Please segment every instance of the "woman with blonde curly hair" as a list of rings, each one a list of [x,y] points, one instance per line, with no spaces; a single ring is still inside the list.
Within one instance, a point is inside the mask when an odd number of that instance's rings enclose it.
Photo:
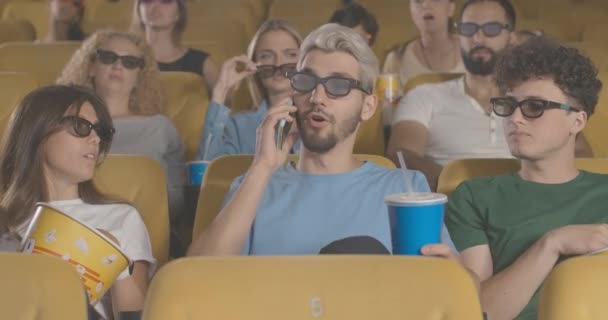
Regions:
[[[184,145],[173,123],[162,113],[165,107],[165,100],[161,92],[158,68],[151,51],[144,40],[134,34],[110,31],[99,31],[90,36],[74,54],[57,81],[58,84],[75,84],[93,88],[105,101],[108,106],[116,131],[110,152],[116,154],[134,154],[147,156],[156,159],[163,165],[167,175],[170,212],[173,222],[183,209],[185,178]]]

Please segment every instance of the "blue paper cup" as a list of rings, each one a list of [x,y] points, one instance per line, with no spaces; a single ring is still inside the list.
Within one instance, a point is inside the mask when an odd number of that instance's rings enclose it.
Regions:
[[[188,181],[189,185],[196,185],[200,186],[203,180],[204,174],[208,165],[209,165],[209,161],[193,161],[187,163],[188,177]]]
[[[391,223],[391,230],[393,249],[393,254],[404,255],[420,255],[420,249],[427,244],[436,244],[441,242],[441,232],[443,225],[444,210],[447,200],[447,196],[443,194],[427,192],[429,193],[409,193],[393,194],[386,197],[384,202],[387,204]]]

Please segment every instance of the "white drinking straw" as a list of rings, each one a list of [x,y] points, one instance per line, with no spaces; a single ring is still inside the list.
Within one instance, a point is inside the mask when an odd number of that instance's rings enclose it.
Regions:
[[[407,169],[403,155],[401,151],[398,151],[397,154],[400,165],[401,172],[403,173],[403,176],[405,180],[406,186],[406,191],[411,194],[414,190],[413,189],[412,181],[408,178]]]
[[[210,133],[207,138],[205,142],[205,144],[202,159],[200,160],[205,161],[211,141],[212,137],[212,134]]]

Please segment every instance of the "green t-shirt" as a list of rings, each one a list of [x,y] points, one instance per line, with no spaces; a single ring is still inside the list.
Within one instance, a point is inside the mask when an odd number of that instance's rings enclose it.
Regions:
[[[447,206],[446,225],[456,248],[460,251],[478,245],[489,244],[493,261],[493,273],[497,274],[509,266],[526,250],[545,233],[562,226],[576,224],[608,223],[608,175],[597,174],[582,171],[574,180],[561,184],[542,184],[523,180],[517,175],[478,178],[463,182],[451,195]],[[520,320],[536,319],[536,307],[539,289],[516,319]]]

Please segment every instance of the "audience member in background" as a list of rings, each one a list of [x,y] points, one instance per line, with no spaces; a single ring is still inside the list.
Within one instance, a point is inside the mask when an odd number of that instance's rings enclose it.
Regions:
[[[38,89],[27,95],[17,107],[4,134],[0,150],[0,206],[6,230],[23,235],[32,216],[37,202],[47,202],[69,215],[114,237],[122,250],[135,262],[132,275],[126,269],[114,284],[110,291],[95,308],[107,319],[113,319],[112,314],[142,310],[149,279],[156,262],[152,255],[149,237],[145,226],[136,209],[131,206],[108,198],[96,190],[92,182],[96,168],[103,160],[110,148],[114,131],[110,114],[103,100],[90,90],[81,87],[67,86],[51,86]]]
[[[433,73],[461,73],[465,71],[461,58],[458,37],[451,32],[452,17],[454,13],[456,4],[454,0],[410,0],[410,9],[413,21],[419,33],[418,38],[398,46],[389,52],[384,63],[383,72],[398,74],[402,85],[406,84],[408,80],[420,74]]]
[[[133,34],[108,31],[99,31],[86,40],[81,47],[71,58],[57,82],[61,84],[77,84],[92,88],[104,99],[109,108],[116,130],[113,144],[110,152],[114,154],[132,154],[148,156],[157,160],[163,165],[167,176],[170,212],[173,220],[178,218],[184,208],[185,168],[183,143],[173,123],[163,114],[165,103],[161,90],[158,70],[151,51],[143,39]]]
[[[203,51],[184,47],[181,41],[181,37],[187,25],[187,15],[186,0],[137,0],[135,4],[135,14],[133,14],[132,31],[145,35],[146,40],[152,49],[160,71],[176,71],[191,72],[202,76],[209,89],[213,88],[217,80],[218,74],[218,68],[208,53]]]
[[[213,90],[211,103],[208,108],[204,132],[201,138],[198,159],[211,160],[222,155],[237,154],[254,154],[256,149],[256,129],[261,123],[272,106],[277,106],[279,102],[290,96],[292,91],[288,77],[289,73],[295,72],[301,36],[287,21],[278,19],[267,21],[259,28],[251,41],[247,50],[247,56],[243,55],[231,58],[223,64],[218,81]],[[230,110],[226,103],[227,98],[232,91],[246,77],[256,111],[239,113],[229,116]]]
[[[330,19],[329,23],[336,23],[353,29],[363,36],[368,43],[370,47],[374,45],[379,28],[375,17],[364,7],[356,3],[352,3],[344,7],[335,11]]]
[[[327,24],[309,34],[302,44],[297,70],[291,78],[293,90],[293,106],[288,95],[276,101],[257,131],[257,145],[253,162],[247,173],[235,181],[227,197],[229,201],[212,223],[191,246],[189,255],[238,255],[317,254],[325,246],[338,239],[355,236],[366,236],[378,239],[387,250],[392,248],[389,217],[384,198],[388,194],[406,192],[405,179],[410,180],[415,191],[428,191],[428,185],[420,172],[407,171],[405,175],[397,169],[386,169],[369,162],[358,161],[352,156],[357,131],[361,123],[371,118],[376,110],[377,99],[373,93],[374,83],[378,74],[378,60],[364,39],[352,29],[335,24]],[[284,145],[278,148],[275,139],[275,128],[281,119],[294,124]],[[299,136],[302,142],[298,163],[286,163],[287,155]]]
[[[531,320],[536,318],[538,292],[545,278],[556,264],[569,257],[591,254],[595,251],[608,247],[608,175],[591,173],[577,169],[575,161],[575,141],[594,111],[602,84],[597,78],[597,70],[589,59],[583,56],[575,48],[567,48],[542,37],[512,48],[497,64],[497,81],[502,97],[492,99],[494,112],[503,117],[505,133],[511,153],[521,161],[521,169],[515,174],[469,180],[460,185],[452,195],[448,203],[446,223],[465,265],[481,279],[481,304],[489,319],[506,319]]]
[[[86,38],[81,26],[84,15],[84,0],[48,0],[49,10],[49,21],[48,32],[43,38],[39,39],[39,42],[46,43],[50,43],[58,41],[81,41]]]
[[[515,20],[515,12],[512,5],[506,0],[469,0],[464,4],[459,25],[461,55],[467,70],[464,77],[442,83],[422,85],[409,92],[400,102],[394,113],[392,131],[387,152],[388,156],[395,160],[398,149],[404,152],[408,167],[424,172],[432,189],[436,188],[437,180],[443,166],[453,160],[465,158],[502,158],[511,156],[502,132],[501,122],[491,111],[490,98],[499,94],[493,75],[494,65],[498,56],[508,47],[512,40]]]
[[[465,158],[500,158],[511,157],[502,129],[502,121],[492,112],[490,98],[499,95],[493,73],[498,56],[514,41],[515,12],[511,3],[506,0],[468,0],[464,5],[458,27],[462,51],[462,57],[467,70],[464,77],[438,84],[423,85],[414,89],[402,99],[394,114],[392,130],[387,153],[396,162],[396,151],[403,150],[409,167],[424,172],[432,189],[436,188],[437,180],[442,168],[450,161]],[[581,147],[580,155],[591,153],[588,147]],[[583,146],[587,144],[581,134],[579,143]]]

